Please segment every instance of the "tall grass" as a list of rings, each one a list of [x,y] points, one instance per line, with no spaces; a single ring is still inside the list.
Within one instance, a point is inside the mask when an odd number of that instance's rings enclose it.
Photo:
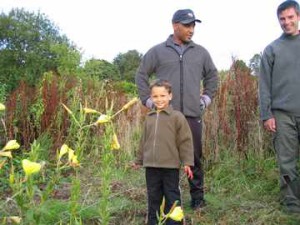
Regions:
[[[16,139],[22,144],[22,149],[14,154],[13,164],[16,178],[22,179],[20,161],[28,155],[34,156],[33,160],[46,162],[44,169],[34,184],[35,190],[33,198],[36,207],[20,210],[16,201],[26,205],[25,199],[20,195],[15,196],[9,186],[10,165],[4,165],[0,173],[1,179],[0,190],[3,194],[0,198],[0,220],[7,221],[9,216],[15,215],[22,216],[24,224],[80,224],[137,225],[144,224],[147,208],[147,203],[144,172],[130,170],[130,161],[134,159],[139,141],[142,123],[147,110],[139,103],[114,117],[113,126],[93,126],[83,129],[78,124],[92,124],[99,115],[84,115],[82,108],[87,107],[104,114],[116,112],[132,97],[121,88],[119,83],[86,78],[81,79],[67,76],[58,76],[52,73],[46,73],[43,80],[34,88],[23,83],[10,95],[5,97],[7,110],[4,115],[6,134],[5,140]],[[258,115],[257,94],[257,78],[250,75],[250,70],[234,62],[230,71],[221,74],[219,88],[213,103],[206,111],[204,119],[203,142],[204,162],[206,173],[205,179],[206,197],[209,204],[204,211],[195,213],[189,209],[188,183],[185,178],[181,180],[186,224],[297,224],[299,219],[281,214],[277,200],[278,186],[276,161],[271,146],[271,136],[262,130]],[[57,155],[60,147],[65,143],[77,152],[81,168],[64,167],[57,172]],[[110,151],[111,136],[115,132],[121,145],[121,150]],[[77,124],[61,104],[69,107],[77,121]]]

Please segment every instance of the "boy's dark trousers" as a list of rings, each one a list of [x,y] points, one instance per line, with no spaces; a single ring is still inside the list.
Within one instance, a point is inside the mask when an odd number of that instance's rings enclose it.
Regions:
[[[156,225],[158,220],[157,221],[157,216],[160,212],[160,206],[164,196],[165,198],[165,215],[169,212],[173,204],[177,199],[179,207],[181,204],[180,198],[179,179],[179,169],[158,168],[146,167],[146,179],[148,199],[148,225]],[[178,222],[168,219],[166,225],[181,225],[183,222]]]
[[[194,152],[194,167],[192,167],[193,177],[194,175],[193,179],[188,179],[190,188],[190,193],[192,201],[192,203],[195,202],[199,202],[204,201],[204,173],[201,161],[202,155],[202,121],[200,118],[196,117],[186,117],[187,120],[189,124],[192,134],[193,138]]]

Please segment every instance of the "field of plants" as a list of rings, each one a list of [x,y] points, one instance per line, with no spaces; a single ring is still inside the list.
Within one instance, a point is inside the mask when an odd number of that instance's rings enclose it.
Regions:
[[[56,225],[63,224],[75,225],[79,224],[94,225],[145,225],[147,203],[144,170],[132,170],[131,163],[135,157],[141,133],[142,122],[147,111],[138,100],[135,87],[125,82],[114,82],[89,78],[81,79],[70,76],[59,76],[53,73],[45,73],[42,80],[34,88],[22,82],[8,97],[1,96],[0,115],[1,121],[0,134],[0,224]],[[221,75],[219,89],[213,103],[206,111],[204,119],[204,157],[203,161],[206,173],[205,184],[207,206],[200,211],[191,211],[189,204],[189,190],[186,177],[182,174],[180,182],[185,225],[237,225],[241,224],[270,225],[300,224],[300,215],[291,215],[283,213],[280,208],[279,201],[278,172],[269,134],[263,131],[258,117],[257,88],[257,77],[251,76],[249,70],[240,68],[237,64],[233,64],[231,70]]]

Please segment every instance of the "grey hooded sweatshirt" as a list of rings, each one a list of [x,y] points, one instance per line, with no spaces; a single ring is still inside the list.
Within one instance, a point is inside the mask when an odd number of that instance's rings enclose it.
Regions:
[[[273,117],[272,110],[281,110],[295,116],[300,116],[300,35],[290,36],[284,34],[274,41],[265,48],[261,61],[259,80],[259,90],[260,112],[261,120],[266,120]]]
[[[201,116],[200,101],[200,95],[207,95],[211,100],[213,98],[218,86],[218,73],[209,53],[205,48],[200,45],[196,44],[192,41],[188,43],[182,53],[180,53],[173,42],[173,35],[170,35],[166,41],[151,48],[144,56],[136,75],[136,83],[138,87],[139,95],[143,104],[145,105],[147,100],[150,96],[149,81],[150,76],[154,75],[159,79],[163,79],[167,80],[171,83],[172,87],[173,98],[171,104],[175,110],[181,111],[185,116],[196,117]],[[203,92],[201,93],[201,83],[203,80]]]

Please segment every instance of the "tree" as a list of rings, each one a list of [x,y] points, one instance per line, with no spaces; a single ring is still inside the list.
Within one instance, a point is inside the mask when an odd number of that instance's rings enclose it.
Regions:
[[[120,72],[121,79],[124,80],[131,82],[135,82],[135,77],[136,71],[140,63],[142,56],[142,54],[135,50],[131,50],[126,53],[122,54],[123,53],[119,53],[115,59],[114,57],[113,64],[117,66]]]
[[[3,83],[7,84],[10,90],[16,87],[20,80],[24,80],[33,85],[39,78],[43,76],[43,73],[48,71],[61,72],[73,72],[79,67],[81,56],[75,45],[71,44],[66,36],[60,34],[59,29],[43,14],[39,12],[36,14],[25,11],[22,9],[12,9],[7,15],[2,12],[0,15],[0,83]],[[62,67],[68,67],[63,70]]]
[[[261,54],[256,54],[250,59],[249,64],[249,66],[253,75],[258,76],[259,72],[260,65],[261,59]]]
[[[235,68],[239,68],[239,70],[244,71],[248,71],[249,69],[246,64],[243,60],[236,60],[234,64],[235,66]]]
[[[120,77],[118,69],[116,66],[104,60],[96,59],[91,59],[87,61],[86,62],[83,69],[84,73],[92,77],[98,77],[100,80],[105,79],[117,80],[121,78]]]

